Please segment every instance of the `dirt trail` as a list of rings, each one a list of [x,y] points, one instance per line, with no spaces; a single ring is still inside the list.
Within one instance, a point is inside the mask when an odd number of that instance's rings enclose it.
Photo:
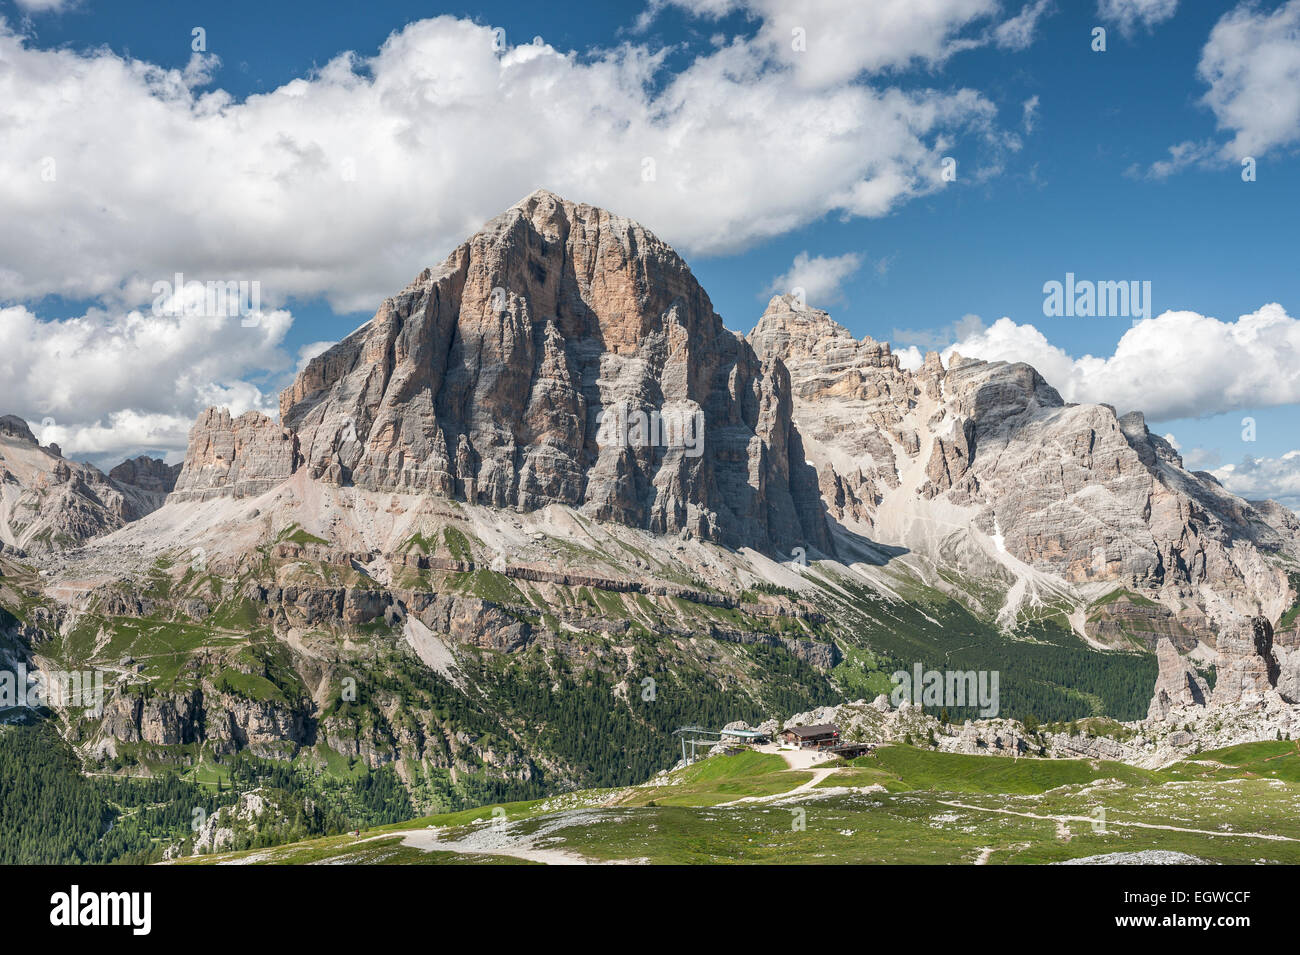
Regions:
[[[1300,842],[1297,838],[1277,834],[1198,829],[1171,825],[1107,819],[1105,825],[1179,832],[1193,834],[1224,837],[1252,838],[1273,841]],[[1046,815],[1000,808],[977,806],[953,801],[939,800],[941,804],[953,807],[976,811],[1016,816],[1038,820],[1056,822],[1058,830],[1068,822],[1077,822],[1091,825],[1096,823],[1097,819],[1091,816],[1065,815]]]
[[[719,807],[733,806],[743,804],[763,803],[786,799],[816,788],[820,782],[837,771],[837,768],[823,768],[819,769],[812,769],[812,778],[805,782],[789,790],[779,793],[761,796],[755,796],[743,797],[716,805]]]
[[[781,800],[813,790],[826,778],[838,771],[837,767],[817,766],[826,760],[826,755],[818,750],[808,749],[786,749],[773,744],[766,744],[755,748],[758,752],[771,753],[781,756],[791,770],[812,772],[812,776],[809,780],[784,792],[760,796],[743,797],[716,805],[719,807],[771,802]]]

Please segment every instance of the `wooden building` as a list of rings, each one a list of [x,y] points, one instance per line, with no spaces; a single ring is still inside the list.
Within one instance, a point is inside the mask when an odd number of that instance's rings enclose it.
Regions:
[[[829,747],[839,743],[839,734],[838,727],[834,724],[815,724],[815,725],[787,727],[780,735],[783,740],[803,748],[814,748],[819,749]]]

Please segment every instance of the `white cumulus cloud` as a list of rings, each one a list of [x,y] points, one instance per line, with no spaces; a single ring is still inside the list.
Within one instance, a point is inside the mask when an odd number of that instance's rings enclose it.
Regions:
[[[657,11],[671,4],[700,17],[714,18],[741,11],[760,23],[753,43],[792,69],[799,84],[812,87],[849,81],[859,74],[902,69],[917,65],[938,67],[956,53],[995,42],[1005,48],[1022,49],[1030,43],[1034,29],[1049,0],[1034,0],[1015,16],[997,25],[993,22],[1000,10],[999,0],[804,0],[796,4],[786,0],[655,0],[639,24],[644,27]]]
[[[1139,26],[1145,29],[1149,29],[1173,17],[1177,10],[1178,0],[1098,0],[1098,14],[1105,22],[1116,24],[1125,35],[1131,35]]]
[[[1240,464],[1226,464],[1212,472],[1224,486],[1234,493],[1249,500],[1272,499],[1294,510],[1300,508],[1300,450],[1292,450],[1277,458],[1260,458],[1248,457]]]
[[[789,270],[773,279],[767,290],[767,294],[786,294],[801,289],[806,303],[814,307],[822,307],[842,301],[842,283],[857,271],[862,263],[862,256],[856,253],[847,253],[837,256],[810,256],[807,251],[801,251],[794,259]]]
[[[1222,147],[1223,157],[1230,159],[1253,156],[1300,141],[1300,0],[1291,0],[1270,13],[1253,4],[1242,4],[1217,22],[1202,52],[1197,74],[1211,87],[1202,100],[1215,114],[1220,129],[1231,131],[1233,139]]]
[[[241,318],[182,313],[158,315],[150,311],[92,309],[78,317],[44,322],[23,306],[0,308],[0,380],[4,381],[3,412],[25,417],[43,442],[56,441],[67,456],[90,456],[106,464],[146,449],[181,450],[197,413],[210,405],[224,405],[239,413],[252,408],[276,415],[276,394],[268,394],[249,380],[260,374],[287,374],[293,363],[280,345],[293,320],[284,310],[261,314],[259,322],[246,326]]]
[[[1073,357],[1052,343],[1033,324],[1019,324],[1006,317],[947,348],[943,354],[946,362],[954,351],[964,356],[989,360],[1022,361],[1034,366],[1068,401],[1110,403],[1122,412],[1138,409],[1154,420],[1202,417],[1225,412],[1300,402],[1300,323],[1277,304],[1269,304],[1230,323],[1189,311],[1169,311],[1139,322],[1123,334],[1112,355]]]
[[[924,354],[915,344],[901,348],[892,348],[892,353],[898,357],[900,366],[903,370],[918,371],[924,365]]]
[[[1224,15],[1215,25],[1202,51],[1196,74],[1209,88],[1199,101],[1213,113],[1218,129],[1232,136],[1226,143],[1210,138],[1181,141],[1168,148],[1168,158],[1152,162],[1145,171],[1135,164],[1126,173],[1160,180],[1190,167],[1211,167],[1261,156],[1300,143],[1300,0],[1291,0],[1270,12],[1246,2]]]
[[[260,279],[268,302],[323,294],[339,310],[371,309],[513,202],[540,186],[635,217],[689,254],[731,252],[832,214],[881,217],[909,199],[943,189],[941,158],[961,142],[977,168],[997,169],[1015,137],[997,128],[995,104],[974,89],[901,87],[856,78],[863,68],[941,61],[952,43],[927,40],[996,6],[989,0],[946,0],[936,3],[875,3],[861,21],[886,28],[903,54],[874,39],[868,52],[852,46],[866,26],[835,32],[829,3],[808,7],[810,53],[800,59],[772,37],[788,28],[786,13],[765,10],[756,36],[735,38],[669,71],[664,50],[625,42],[614,49],[568,52],[529,42],[502,49],[491,27],[445,16],[412,23],[390,37],[373,56],[343,53],[308,75],[241,101],[207,84],[220,49],[182,69],[166,69],[105,50],[40,49],[0,22],[0,127],[6,130],[0,158],[0,301],[20,302],[51,294],[140,305],[153,282],[178,270],[200,280]]]

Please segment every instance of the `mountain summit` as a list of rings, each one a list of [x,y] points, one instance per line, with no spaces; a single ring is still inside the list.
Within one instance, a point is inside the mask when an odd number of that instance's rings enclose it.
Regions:
[[[13,415],[0,416],[0,553],[7,549],[30,554],[48,553],[74,547],[91,538],[106,534],[142,517],[160,507],[175,482],[178,466],[168,466],[160,460],[143,457],[125,461],[106,475],[90,464],[66,459],[57,444],[41,445],[24,419]]]
[[[1121,415],[1108,405],[1067,403],[1031,366],[1022,363],[986,362],[952,355],[947,368],[933,351],[916,371],[903,370],[887,343],[856,339],[824,313],[786,295],[774,297],[748,339],[764,361],[781,360],[792,378],[793,414],[830,515],[845,528],[883,544],[900,546],[975,579],[1014,579],[1002,605],[985,607],[1010,625],[1024,611],[1062,600],[1094,599],[1122,587],[1120,599],[1073,621],[1081,636],[1126,645],[1133,638],[1150,649],[1163,634],[1184,652],[1215,643],[1215,631],[1261,615],[1276,620],[1296,598],[1282,563],[1300,555],[1296,521],[1273,502],[1247,503],[1208,476],[1188,471],[1170,443],[1150,432],[1140,411]]]
[[[1176,451],[1147,428],[1139,411],[1121,415],[1107,405],[1069,403],[1029,365],[928,355],[920,368],[904,369],[888,343],[856,338],[828,314],[791,295],[774,296],[748,337],[729,332],[680,255],[631,219],[539,190],[510,208],[380,307],[371,321],[309,363],[281,396],[281,424],[254,413],[236,419],[212,409],[196,427],[177,499],[264,493],[297,472],[329,486],[422,494],[524,512],[559,503],[597,520],[773,553],[897,555],[932,586],[943,582],[937,566],[995,585],[985,596],[966,595],[1008,627],[1037,605],[1088,604],[1120,586],[1128,595],[1071,622],[1077,634],[1108,645],[1154,646],[1165,635],[1184,653],[1214,645],[1216,630],[1259,616],[1277,620],[1296,597],[1278,556],[1300,557],[1300,527],[1274,504],[1244,502],[1207,476],[1186,471]],[[691,423],[697,446],[662,440],[664,422]]]
[[[665,243],[631,220],[539,190],[497,217],[447,258],[381,305],[371,321],[310,362],[281,397],[281,423],[296,436],[302,465],[315,480],[373,490],[425,492],[473,503],[527,511],[551,504],[571,505],[592,518],[769,551],[799,545],[831,550],[812,469],[804,465],[799,437],[791,423],[789,379],[780,361],[762,361],[742,338],[727,330],[685,262]],[[203,490],[189,474],[180,483],[192,494]],[[672,440],[685,430],[695,444]]]

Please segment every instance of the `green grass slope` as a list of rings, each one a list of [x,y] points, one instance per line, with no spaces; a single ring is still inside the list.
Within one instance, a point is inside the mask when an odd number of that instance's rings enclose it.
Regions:
[[[945,754],[903,746],[883,747],[867,757],[835,766],[819,786],[792,794],[812,773],[789,770],[780,756],[751,753],[709,759],[637,787],[579,792],[562,797],[436,816],[368,831],[194,861],[402,863],[536,862],[548,852],[564,852],[572,861],[675,863],[883,863],[1014,864],[1056,862],[1092,855],[1153,849],[1175,850],[1217,863],[1300,862],[1300,822],[1293,809],[1300,798],[1300,748],[1287,742],[1250,744],[1209,753],[1155,772],[1102,761],[1022,759]]]

